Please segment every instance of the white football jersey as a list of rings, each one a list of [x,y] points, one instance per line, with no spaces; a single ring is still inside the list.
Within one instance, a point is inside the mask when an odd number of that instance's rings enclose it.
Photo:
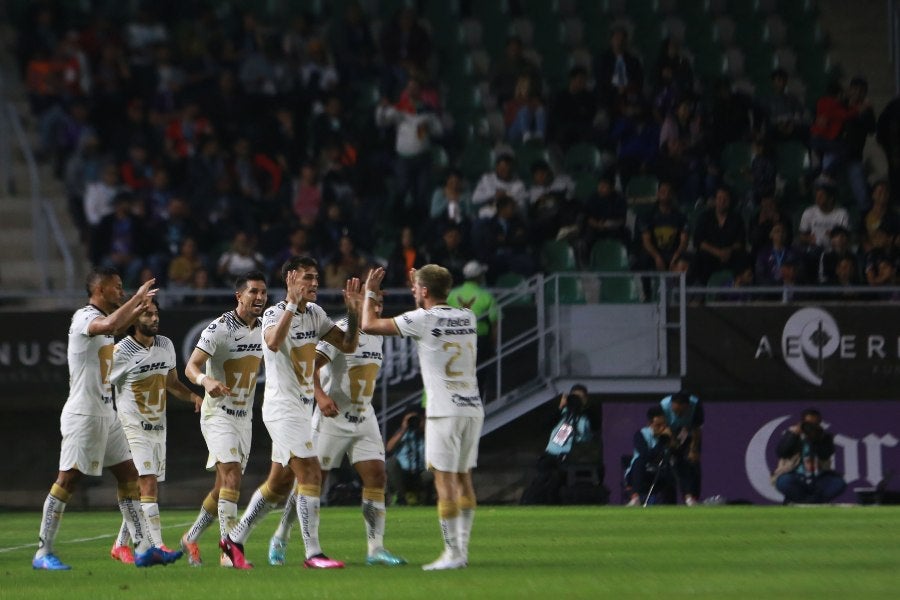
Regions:
[[[333,418],[323,418],[316,406],[314,421],[314,430],[334,434],[353,434],[366,421],[376,419],[372,401],[376,387],[376,380],[383,361],[382,345],[384,339],[378,335],[370,335],[360,332],[358,347],[353,354],[345,354],[327,342],[319,342],[317,352],[330,360],[320,371],[321,383],[324,391],[332,398],[339,410],[339,415]],[[347,318],[337,321],[337,326],[344,332],[347,327]]]
[[[173,343],[166,336],[156,335],[151,347],[145,347],[130,335],[115,345],[110,381],[116,390],[116,405],[119,418],[124,425],[136,426],[148,432],[164,432],[166,423],[166,380],[169,372],[176,368],[176,354]]]
[[[89,304],[75,312],[72,318],[68,335],[67,358],[69,369],[69,395],[62,412],[84,415],[114,417],[112,390],[109,378],[113,355],[114,339],[113,335],[89,335],[88,328],[93,319],[104,317],[107,315],[94,305]]]
[[[426,394],[426,411],[428,416],[438,417],[455,416],[483,416],[484,412],[476,378],[477,343],[476,318],[472,310],[440,305],[427,310],[421,308],[393,317],[400,334],[416,340],[421,371]]]
[[[205,394],[202,409],[203,418],[220,414],[242,418],[246,417],[251,418],[259,369],[262,353],[262,335],[261,320],[257,318],[251,323],[252,327],[241,320],[233,310],[213,321],[201,334],[196,347],[210,356],[206,364],[206,374],[221,382],[230,389],[233,395],[224,395],[218,398]]]
[[[265,346],[263,351],[266,368],[266,377],[263,410],[263,417],[266,421],[287,418],[301,412],[311,416],[314,399],[313,373],[317,344],[335,325],[322,308],[314,303],[306,303],[304,312],[294,312],[288,334],[276,352]],[[286,302],[282,301],[266,310],[263,317],[263,331],[276,326],[281,319],[286,307]]]

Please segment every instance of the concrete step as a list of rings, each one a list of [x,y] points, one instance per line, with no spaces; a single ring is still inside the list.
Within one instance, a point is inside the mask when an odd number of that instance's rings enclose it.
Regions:
[[[42,272],[33,258],[7,258],[0,263],[0,287],[7,292],[22,290],[28,291],[41,289]],[[50,288],[54,290],[63,290],[66,285],[65,267],[62,259],[49,259],[48,264],[48,276]],[[77,287],[80,281],[76,272],[72,287]]]
[[[8,227],[5,220],[0,217],[0,223],[4,224],[3,235],[3,264],[10,260],[27,259],[34,259],[34,246],[33,231],[30,225],[24,227],[18,226]]]
[[[0,224],[3,228],[5,238],[7,228],[32,227],[32,209],[30,200],[27,200],[12,196],[8,196],[0,200]]]

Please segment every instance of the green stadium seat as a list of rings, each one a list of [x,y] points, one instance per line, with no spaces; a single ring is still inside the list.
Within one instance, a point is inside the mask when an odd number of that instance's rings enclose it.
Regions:
[[[507,291],[511,290],[525,283],[525,277],[516,273],[508,272],[500,275],[494,283],[494,287]],[[522,293],[508,296],[510,305],[529,305],[533,304],[533,296],[529,293]]]
[[[564,157],[564,168],[567,173],[573,177],[578,174],[584,173],[599,174],[602,164],[602,160],[601,153],[595,145],[588,143],[580,143],[569,148]]]
[[[586,300],[583,284],[580,277],[561,277],[558,282],[559,292],[559,302],[562,304],[583,304]],[[556,288],[553,280],[545,283],[545,302],[549,304],[556,302]]]
[[[600,296],[599,301],[602,303],[615,303],[622,304],[639,303],[641,299],[640,285],[636,277],[604,277],[600,279]]]
[[[750,190],[752,183],[750,168],[752,155],[751,146],[748,142],[731,142],[723,150],[720,159],[720,164],[723,174],[723,179],[732,189],[736,200]]]
[[[775,147],[775,161],[777,174],[785,181],[786,193],[790,193],[804,188],[806,178],[810,171],[810,154],[806,145],[798,141],[786,141],[778,143]]]
[[[548,150],[542,140],[536,141],[528,141],[516,148],[515,153],[516,168],[519,176],[524,182],[531,182],[531,172],[532,164],[538,160],[543,160],[550,163],[550,156]]]
[[[574,250],[569,243],[563,240],[548,240],[542,245],[540,253],[541,261],[542,266],[547,273],[574,271],[577,267]]]
[[[579,173],[574,176],[575,185],[574,196],[577,200],[583,203],[587,201],[597,188],[597,178],[594,174],[588,173]]]
[[[598,271],[627,271],[630,267],[627,247],[620,241],[612,239],[602,239],[596,241],[591,248],[589,259],[589,266],[591,270]]]
[[[658,187],[659,183],[657,178],[652,175],[646,174],[633,177],[628,181],[625,191],[629,205],[634,204],[646,204],[655,202]]]
[[[472,182],[476,182],[484,173],[494,170],[495,156],[492,145],[484,140],[477,139],[473,139],[466,143],[461,155],[460,162],[460,169],[465,177]]]

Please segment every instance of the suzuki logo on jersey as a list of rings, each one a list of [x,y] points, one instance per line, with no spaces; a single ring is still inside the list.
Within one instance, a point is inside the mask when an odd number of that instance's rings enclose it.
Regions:
[[[442,331],[439,329],[437,328],[435,328],[431,330],[431,333],[433,337],[439,337],[442,335]]]
[[[155,370],[168,370],[166,362],[157,362],[142,366],[138,369],[138,373],[144,373]]]
[[[262,349],[262,345],[258,343],[253,343],[249,344],[238,344],[231,352],[260,352]]]

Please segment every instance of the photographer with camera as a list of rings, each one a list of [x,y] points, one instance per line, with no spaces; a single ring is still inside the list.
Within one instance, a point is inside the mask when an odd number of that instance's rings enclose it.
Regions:
[[[643,498],[644,504],[675,504],[677,492],[677,482],[672,463],[672,453],[677,447],[677,441],[669,426],[662,408],[658,406],[653,406],[647,410],[648,425],[634,433],[634,451],[632,459],[624,474],[626,494],[631,494],[627,506],[640,506]]]
[[[702,427],[704,423],[704,410],[699,398],[689,392],[683,390],[660,400],[660,407],[671,430],[673,439],[672,462],[685,505],[692,506],[697,504],[700,490],[701,472],[700,460],[701,456]]]
[[[412,405],[404,415],[400,427],[386,443],[385,448],[390,457],[387,462],[388,491],[396,496],[395,503],[401,505],[428,504],[432,503],[433,476],[427,468],[425,457],[425,445],[424,436],[425,428],[424,411],[421,406]]]
[[[520,504],[560,504],[560,490],[565,482],[565,472],[563,468],[572,453],[578,453],[580,457],[585,453],[581,451],[594,439],[592,422],[587,411],[588,392],[584,385],[575,384],[567,394],[563,393],[560,397],[558,408],[558,420],[550,435],[548,443],[537,464],[537,475],[524,492],[520,500]],[[590,463],[593,457],[587,457]]]
[[[821,412],[814,408],[808,408],[801,413],[801,421],[784,432],[776,450],[779,461],[771,479],[777,490],[783,494],[785,503],[794,503],[817,504],[830,502],[840,495],[846,487],[845,481],[832,467],[832,459],[834,452],[834,436],[823,429]]]

